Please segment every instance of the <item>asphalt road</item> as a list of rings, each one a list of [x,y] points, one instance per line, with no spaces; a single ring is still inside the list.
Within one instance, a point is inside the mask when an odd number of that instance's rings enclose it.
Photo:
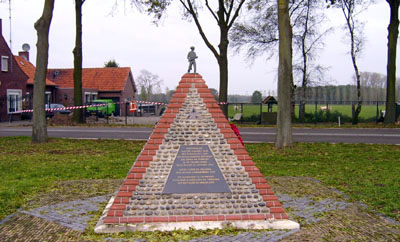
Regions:
[[[293,128],[293,138],[295,142],[317,142],[340,143],[363,143],[386,144],[396,144],[400,145],[400,129],[338,129],[320,129],[298,128]],[[92,139],[116,139],[139,140],[147,140],[152,131],[152,128],[116,128],[98,127],[94,128],[86,127],[48,127],[48,135],[51,137]],[[244,141],[250,143],[271,142],[275,142],[276,136],[276,128],[239,128],[240,132]],[[0,127],[0,136],[31,136],[31,127]]]

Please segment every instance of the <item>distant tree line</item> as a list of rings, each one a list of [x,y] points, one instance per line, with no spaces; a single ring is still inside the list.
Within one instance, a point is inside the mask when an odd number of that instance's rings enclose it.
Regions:
[[[324,86],[308,87],[306,94],[306,104],[315,103],[316,100],[319,103],[323,103],[325,102],[335,104],[349,104],[352,102],[357,102],[357,85],[341,85],[337,86],[329,85],[328,86]],[[362,100],[364,104],[369,104],[377,102],[375,101],[380,101],[384,102],[386,97],[386,89],[379,87],[361,87],[361,94]],[[295,96],[296,103],[299,103],[301,100],[302,91],[296,89]]]
[[[318,103],[347,104],[356,103],[358,98],[357,95],[357,85],[331,85],[309,86],[306,91],[306,104],[314,104],[316,100]],[[363,103],[368,105],[375,104],[377,101],[382,102],[386,102],[386,76],[383,74],[371,72],[360,72],[361,80],[361,96]],[[168,103],[176,90],[166,88],[165,92],[160,92],[160,85],[161,83],[157,75],[152,74],[147,71],[143,71],[148,75],[144,75],[142,70],[141,74],[137,79],[137,84],[142,93],[138,96],[139,100]],[[259,90],[255,90],[252,95],[240,95],[238,94],[228,95],[228,103],[259,103],[263,101],[266,96],[262,94]],[[296,88],[295,93],[295,103],[298,104],[301,102],[303,93],[301,88]],[[396,90],[398,98],[396,102],[400,102],[400,80],[398,80]],[[218,92],[215,88],[210,88],[211,93],[213,94],[216,100],[218,100]],[[269,91],[267,96],[274,96],[277,98],[275,91]],[[144,83],[143,78],[148,81]]]
[[[318,101],[325,102],[336,102],[342,104],[347,103],[354,102],[358,100],[357,85],[327,85],[325,86],[318,86],[308,87],[306,93],[306,103]],[[382,74],[371,72],[360,72],[360,76],[361,86],[360,90],[361,92],[361,99],[365,104],[369,104],[373,103],[377,101],[386,101],[386,84],[387,76]],[[296,89],[295,96],[296,103],[299,103],[301,99],[301,91]],[[397,81],[397,86],[396,90],[398,99],[397,100],[398,103],[400,100],[400,81]]]

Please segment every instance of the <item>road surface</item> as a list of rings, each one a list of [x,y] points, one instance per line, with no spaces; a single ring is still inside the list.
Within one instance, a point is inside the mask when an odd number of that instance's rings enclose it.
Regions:
[[[295,142],[317,142],[340,143],[362,143],[385,144],[400,144],[400,129],[343,129],[335,128],[327,129],[293,128],[293,138]],[[115,139],[138,140],[147,140],[153,129],[151,128],[118,128],[98,127],[94,128],[88,127],[48,127],[48,133],[49,137],[75,138],[94,139]],[[244,141],[250,143],[275,142],[276,134],[276,128],[239,128],[240,132]],[[31,127],[0,127],[0,136],[31,136]]]

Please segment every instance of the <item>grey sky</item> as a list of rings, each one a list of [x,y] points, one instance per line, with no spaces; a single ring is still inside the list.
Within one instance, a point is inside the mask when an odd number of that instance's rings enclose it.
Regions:
[[[197,70],[202,75],[209,87],[219,89],[219,77],[218,66],[215,58],[203,42],[193,22],[182,21],[180,3],[176,1],[158,27],[152,24],[152,18],[133,9],[127,4],[124,8],[123,1],[112,17],[110,13],[114,1],[86,0],[83,9],[83,67],[101,67],[110,59],[114,59],[122,66],[127,66],[131,67],[135,79],[140,74],[140,70],[145,69],[160,76],[164,81],[164,87],[175,88],[181,77],[187,70],[187,61],[186,56],[193,44],[196,48],[197,58]],[[362,14],[362,18],[367,21],[365,25],[365,36],[367,41],[359,63],[361,71],[386,73],[387,32],[387,26],[389,22],[389,7],[385,0],[378,0],[376,4],[370,7],[369,11]],[[229,67],[229,94],[251,94],[255,90],[260,90],[268,94],[268,90],[276,90],[276,75],[277,63],[276,58],[266,62],[262,57],[258,59],[250,66],[242,56],[234,55],[230,50]],[[72,68],[73,64],[74,31],[75,21],[73,0],[56,0],[55,7],[50,33],[50,45],[49,68]],[[36,32],[32,24],[41,16],[44,0],[12,0],[12,49],[15,55],[20,51],[23,43],[29,43],[31,47],[30,56],[31,62],[35,64],[36,52]],[[341,27],[337,27],[335,31],[326,38],[325,48],[319,52],[319,61],[330,69],[326,77],[332,84],[345,84],[352,83],[353,71],[350,58],[347,54],[348,48],[343,38],[345,32]],[[213,43],[217,48],[219,35],[216,23],[206,11],[200,15],[200,20],[206,25],[205,30]],[[3,20],[3,36],[9,41],[9,24],[8,3],[1,3],[0,8],[0,15]],[[336,10],[328,10],[332,26],[340,26],[343,22],[343,16]]]

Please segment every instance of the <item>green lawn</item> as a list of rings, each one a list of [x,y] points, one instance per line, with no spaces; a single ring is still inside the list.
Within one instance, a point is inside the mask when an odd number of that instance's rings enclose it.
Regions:
[[[0,186],[0,219],[14,212],[34,196],[50,188],[56,181],[112,178],[117,179],[124,178],[145,142],[140,142],[117,140],[82,140],[52,139],[46,144],[32,144],[29,138],[6,137],[8,138],[0,138],[0,175],[2,179]],[[309,176],[317,179],[348,194],[353,200],[364,202],[379,211],[400,221],[400,147],[387,145],[339,144],[296,144],[293,148],[286,151],[276,151],[271,144],[247,144],[246,148],[265,176]]]
[[[143,145],[143,142],[139,142],[115,140],[84,140],[52,139],[46,144],[32,144],[30,138],[6,137],[8,138],[0,138],[0,174],[2,181],[0,184],[0,219],[14,212],[36,194],[45,190],[51,186],[55,181],[89,179],[118,178],[124,178]]]
[[[376,105],[363,105],[361,110],[360,117],[361,119],[371,121],[375,121],[376,117]],[[248,104],[243,104],[243,118],[247,118],[255,114],[259,120],[260,112],[260,105]],[[352,109],[351,105],[329,105],[330,111],[332,113],[336,111],[342,115],[351,118],[352,114]],[[306,113],[314,115],[316,109],[315,105],[307,104],[306,107]],[[228,116],[233,117],[236,112],[239,112],[239,110],[235,110],[233,104],[230,104],[228,108]],[[295,115],[297,119],[299,112],[299,107],[297,104],[295,107]],[[268,108],[267,105],[263,105],[262,110],[263,112],[267,112]],[[317,112],[319,112],[321,107],[326,107],[326,105],[317,105]],[[385,110],[385,106],[382,105],[378,107],[378,110]],[[277,105],[273,105],[273,112],[277,112]]]
[[[393,145],[340,144],[302,143],[297,143],[293,148],[285,151],[276,151],[273,144],[252,144],[246,145],[246,148],[261,171],[266,176],[302,176],[313,177],[321,181],[326,185],[334,187],[348,195],[352,200],[362,202],[369,205],[378,211],[399,221],[400,219],[400,147]]]

